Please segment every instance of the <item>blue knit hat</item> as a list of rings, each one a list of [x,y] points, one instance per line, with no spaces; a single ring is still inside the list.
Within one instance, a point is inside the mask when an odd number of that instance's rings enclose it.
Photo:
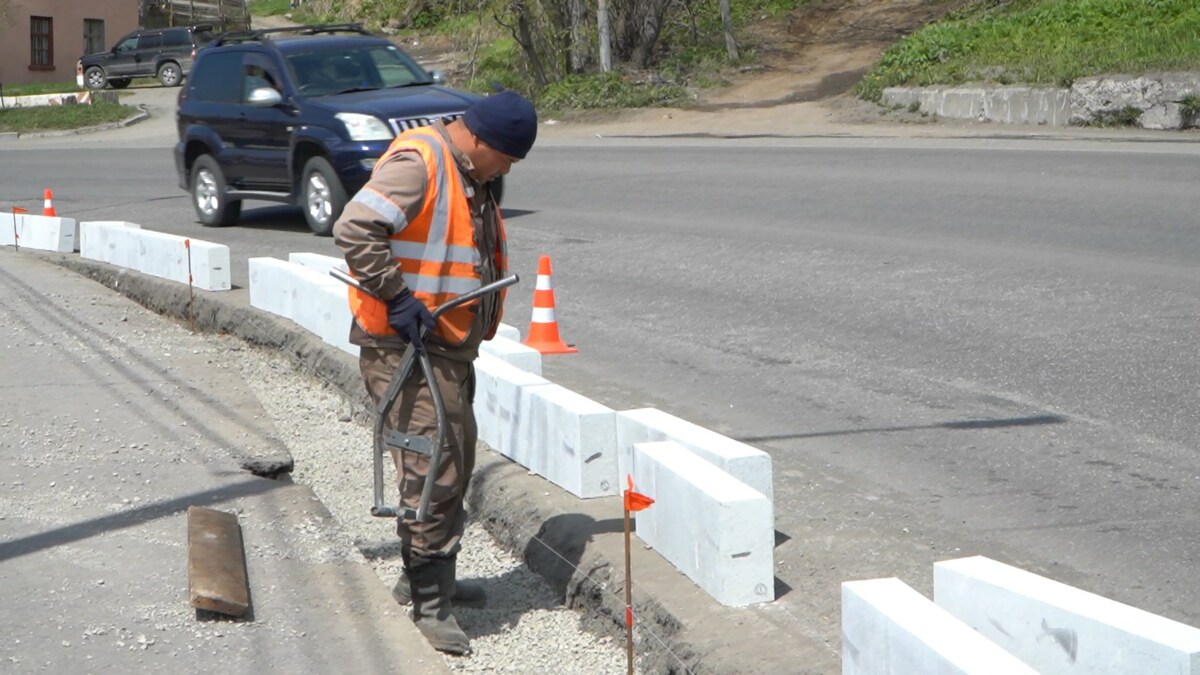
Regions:
[[[483,98],[467,110],[464,116],[465,125],[472,133],[494,149],[504,154],[520,159],[524,159],[535,141],[537,133],[537,116],[533,104],[516,92],[507,90]]]

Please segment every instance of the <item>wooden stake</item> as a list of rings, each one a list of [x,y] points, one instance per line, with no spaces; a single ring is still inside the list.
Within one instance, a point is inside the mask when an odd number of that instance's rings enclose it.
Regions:
[[[184,245],[186,250],[188,267],[189,303],[189,309],[190,331],[196,333],[194,303],[193,280],[192,269],[192,263],[190,247],[190,239],[185,239]]]
[[[627,636],[626,644],[627,648],[627,675],[634,675],[633,628],[632,591],[631,566],[631,535],[630,512],[626,507],[624,511],[625,564],[625,592]]]

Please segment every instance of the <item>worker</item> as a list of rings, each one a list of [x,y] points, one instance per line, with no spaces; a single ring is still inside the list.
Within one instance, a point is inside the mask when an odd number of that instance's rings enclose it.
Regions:
[[[537,136],[537,116],[532,104],[516,92],[505,91],[482,98],[456,120],[406,131],[396,138],[376,165],[368,184],[350,200],[332,231],[349,269],[367,291],[383,301],[351,288],[350,303],[354,317],[349,340],[360,347],[360,370],[368,393],[377,407],[409,344],[429,357],[444,402],[447,424],[442,462],[428,508],[432,519],[425,523],[398,517],[403,572],[392,593],[400,603],[412,602],[412,619],[434,648],[452,654],[470,654],[470,642],[452,613],[452,604],[481,606],[487,599],[479,584],[458,583],[455,566],[466,518],[464,499],[475,460],[476,424],[472,408],[475,382],[472,364],[482,340],[492,338],[501,319],[503,292],[488,295],[442,314],[435,325],[431,312],[446,301],[506,276],[506,237],[498,206],[488,187],[527,155]],[[404,386],[383,430],[430,437],[436,432],[436,415],[430,392],[418,370]],[[429,458],[414,452],[394,453],[402,507],[417,508]]]

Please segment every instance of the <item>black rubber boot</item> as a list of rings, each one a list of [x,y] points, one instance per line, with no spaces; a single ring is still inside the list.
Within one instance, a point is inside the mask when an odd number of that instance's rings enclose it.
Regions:
[[[486,607],[487,601],[486,593],[482,585],[476,582],[457,580],[456,557],[452,561],[455,571],[455,575],[451,590],[451,601],[453,605],[461,607],[481,608]],[[411,604],[412,600],[411,584],[406,570],[402,569],[401,575],[392,590],[392,596],[401,605]]]
[[[458,624],[452,612],[450,593],[454,580],[454,560],[450,558],[426,558],[410,554],[407,559],[413,604],[412,613],[414,622],[431,646],[440,651],[456,655],[465,655],[471,652],[470,641]]]

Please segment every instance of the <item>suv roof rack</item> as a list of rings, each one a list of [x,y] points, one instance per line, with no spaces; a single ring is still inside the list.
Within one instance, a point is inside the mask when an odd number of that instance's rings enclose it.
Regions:
[[[228,43],[270,40],[271,35],[285,33],[302,36],[331,33],[348,32],[371,36],[375,36],[375,34],[366,29],[359,23],[344,23],[338,24],[301,25],[242,31],[232,31],[220,34],[208,47],[215,47]]]

